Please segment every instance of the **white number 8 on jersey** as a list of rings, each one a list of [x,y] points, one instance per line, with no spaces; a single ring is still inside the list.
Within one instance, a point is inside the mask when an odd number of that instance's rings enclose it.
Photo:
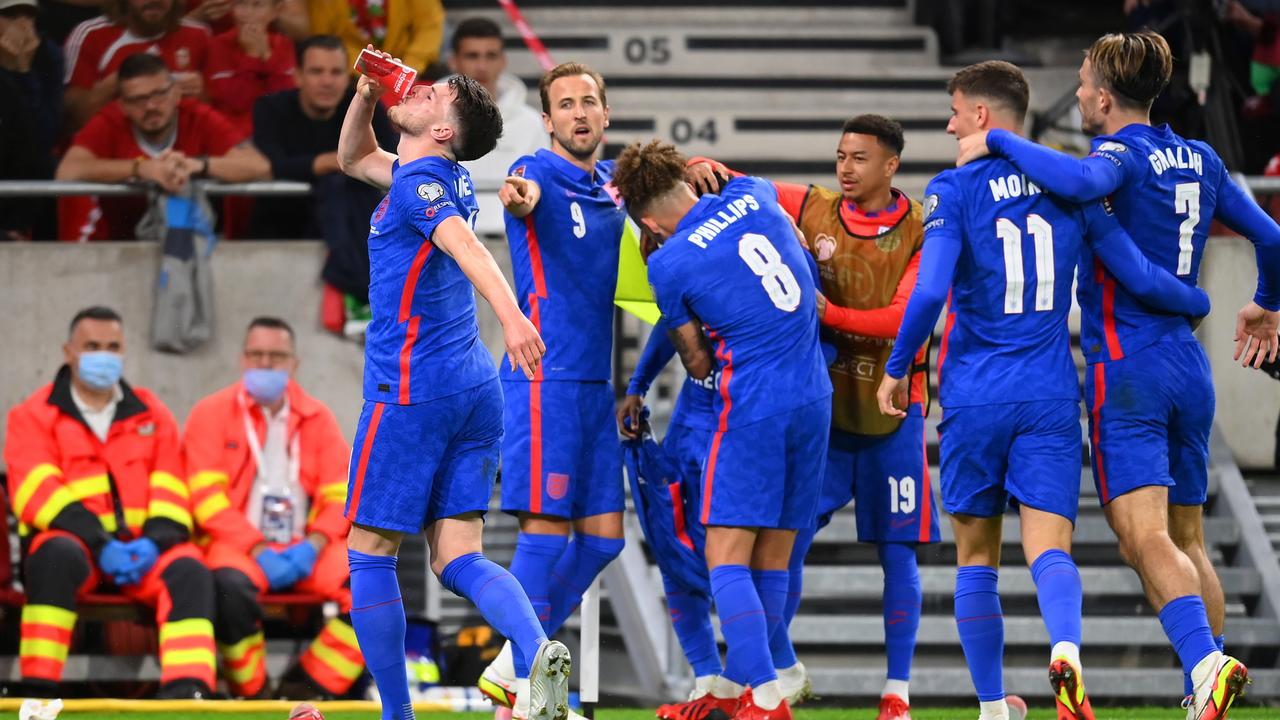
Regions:
[[[775,306],[785,312],[792,312],[798,308],[802,296],[800,287],[792,271],[783,261],[778,251],[766,236],[756,233],[747,233],[741,237],[738,248],[740,256],[754,273],[761,278],[762,286]]]

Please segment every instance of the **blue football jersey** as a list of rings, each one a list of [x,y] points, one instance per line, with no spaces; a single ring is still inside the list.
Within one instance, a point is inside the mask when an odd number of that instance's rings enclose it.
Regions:
[[[796,237],[790,220],[778,206],[773,184],[752,176],[730,180],[720,195],[706,194],[682,219],[675,232],[648,260],[648,276],[664,319],[673,329],[694,319],[703,324],[721,371],[715,408],[720,430],[740,426],[786,412],[829,396],[833,390],[819,346],[815,299],[816,270]]]
[[[1184,140],[1165,125],[1158,128],[1133,123],[1113,135],[1095,138],[1092,153],[1112,161],[1122,172],[1125,179],[1111,198],[1116,217],[1151,263],[1195,286],[1209,230],[1215,213],[1220,184],[1231,182],[1219,157],[1206,143]],[[1168,336],[1193,340],[1189,319],[1151,310],[1125,291],[1086,248],[1082,259],[1078,295],[1082,310],[1082,347],[1089,362],[1119,359]]]
[[[497,377],[492,358],[479,339],[473,286],[453,259],[432,245],[432,233],[444,219],[456,216],[471,224],[478,210],[469,174],[460,164],[441,158],[427,157],[393,167],[392,187],[371,216],[368,243],[370,266],[370,305],[372,316],[366,335],[364,383],[364,399],[383,403],[414,404],[460,392]]]
[[[1070,352],[1067,318],[1071,305],[1072,284],[1086,226],[1078,207],[1046,194],[1006,160],[989,158],[938,174],[926,188],[925,250],[931,242],[958,243],[960,248],[951,289],[950,305],[939,357],[939,401],[945,407],[1057,399],[1079,399],[1078,377]]]
[[[509,171],[539,183],[541,198],[531,214],[521,219],[505,213],[507,236],[512,257],[516,296],[521,308],[538,330],[547,348],[536,379],[548,380],[603,381],[611,380],[613,309],[621,237],[626,214],[606,189],[606,165],[591,174],[545,148],[532,155],[519,158]],[[503,380],[527,380],[522,371],[503,367]]]

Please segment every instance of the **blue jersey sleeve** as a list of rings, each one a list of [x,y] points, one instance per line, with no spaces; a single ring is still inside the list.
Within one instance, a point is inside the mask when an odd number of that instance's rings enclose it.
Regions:
[[[947,172],[932,180],[926,190],[926,206],[931,208],[925,220],[925,236],[916,284],[907,305],[894,347],[885,369],[885,374],[898,379],[905,376],[917,351],[930,336],[938,316],[946,302],[962,247],[963,219],[963,196]]]
[[[512,164],[508,170],[508,176],[514,175],[527,178],[542,185],[541,172],[542,168],[541,163],[535,155],[526,155],[520,157]]]
[[[437,180],[429,180],[425,179],[414,187],[405,186],[397,193],[399,206],[409,219],[411,226],[429,241],[435,229],[448,217],[459,217],[466,220],[443,181]]]
[[[669,326],[664,316],[653,327],[628,386],[627,395],[644,396],[656,378],[675,355],[676,350],[667,333]]]
[[[1234,231],[1249,239],[1254,244],[1258,271],[1258,283],[1254,301],[1260,306],[1268,310],[1280,310],[1280,226],[1249,197],[1224,171],[1219,182],[1215,217]]]
[[[651,255],[648,267],[648,278],[654,292],[656,302],[669,329],[675,329],[689,322],[693,319],[685,301],[684,292],[678,273],[665,262],[666,258],[661,257],[661,252]]]
[[[1004,130],[996,129],[990,131],[987,137],[987,146],[991,152],[1008,160],[1046,191],[1077,203],[1098,199],[1113,193],[1124,181],[1124,163],[1113,154],[1109,157],[1105,152],[1080,159],[1043,146]]]
[[[1086,229],[1086,239],[1092,251],[1126,290],[1145,304],[1158,311],[1201,318],[1209,313],[1210,306],[1209,298],[1203,290],[1186,284],[1165,270],[1151,263],[1110,213],[1104,201],[1086,203],[1081,207]]]

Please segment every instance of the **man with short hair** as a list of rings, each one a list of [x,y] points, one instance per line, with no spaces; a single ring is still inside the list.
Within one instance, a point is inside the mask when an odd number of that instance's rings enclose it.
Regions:
[[[1146,594],[1177,651],[1183,667],[1189,720],[1224,717],[1247,683],[1247,668],[1223,651],[1224,600],[1221,585],[1203,544],[1203,506],[1207,499],[1209,443],[1214,401],[1207,359],[1184,318],[1154,312],[1115,289],[1110,276],[1099,271],[1080,275],[1081,332],[1088,369],[1085,388],[1095,480],[1108,521],[1119,539],[1122,556],[1141,575]],[[990,152],[1006,159],[1046,190],[1078,202],[1107,198],[1150,261],[1195,284],[1213,218],[1219,220],[1255,244],[1259,275],[1255,297],[1238,312],[1236,359],[1257,364],[1275,358],[1280,311],[1280,227],[1231,180],[1220,158],[1208,144],[1183,139],[1166,126],[1151,127],[1150,108],[1171,79],[1173,58],[1166,40],[1154,32],[1106,34],[1093,43],[1080,67],[1078,96],[1083,130],[1096,134],[1091,155],[1081,161],[1003,132],[977,133],[961,143],[960,163]],[[1141,397],[1145,403],[1119,403],[1116,397]]]
[[[721,372],[714,410],[718,421],[703,470],[700,519],[707,529],[705,549],[710,585],[727,645],[725,680],[740,698],[731,716],[737,720],[790,720],[791,712],[775,671],[768,641],[774,632],[786,632],[782,619],[788,591],[788,564],[797,530],[812,525],[826,460],[827,434],[813,431],[830,426],[831,385],[819,346],[816,307],[817,267],[798,243],[798,229],[777,203],[777,193],[767,181],[752,177],[734,178],[719,193],[696,196],[684,179],[686,159],[671,145],[655,141],[646,146],[630,145],[618,157],[614,181],[632,216],[663,244],[648,257],[648,276],[671,339],[691,377],[702,381],[718,363]]]
[[[215,683],[213,579],[202,561],[200,549],[190,541],[192,527],[188,488],[183,480],[177,425],[171,413],[151,392],[122,379],[125,344],[121,317],[111,308],[96,306],[79,311],[72,319],[63,349],[64,363],[53,380],[9,411],[4,449],[12,511],[19,522],[26,603],[22,609],[19,667],[29,695],[59,697],[57,689],[75,630],[78,597],[101,588],[114,588],[131,600],[153,609],[159,633],[160,687],[157,698],[209,698]]]
[[[823,488],[815,527],[800,529],[790,567],[790,594],[784,622],[789,623],[798,608],[802,591],[804,559],[815,535],[843,506],[855,501],[858,541],[874,543],[885,578],[882,611],[886,651],[886,679],[879,702],[878,720],[899,720],[909,716],[909,681],[921,612],[922,592],[917,565],[917,546],[940,540],[925,446],[925,422],[930,402],[927,377],[928,347],[922,347],[913,362],[911,404],[906,418],[886,418],[879,412],[874,396],[917,275],[923,238],[921,204],[892,186],[905,143],[901,124],[882,115],[862,114],[845,121],[835,154],[838,191],[819,186],[774,182],[781,207],[794,219],[818,265],[822,283],[818,297],[818,315],[836,352],[829,370],[833,387],[831,430]],[[793,705],[810,692],[807,672],[784,633],[771,640],[781,684]],[[716,162],[696,157],[688,167],[688,178],[704,191],[714,190],[718,175],[734,173]]]
[[[283,696],[343,696],[363,671],[363,660],[350,623],[350,595],[344,548],[350,523],[343,517],[349,450],[332,411],[301,388],[294,378],[300,363],[293,328],[278,317],[258,317],[249,323],[240,360],[241,379],[199,401],[189,413],[183,437],[183,451],[194,516],[218,597],[215,634],[230,689],[237,696],[254,697],[266,695],[266,657],[259,597],[269,591],[313,592],[337,603],[341,614],[331,619],[282,680],[278,693]]]
[[[432,569],[446,588],[471,601],[532,669],[528,717],[532,720],[564,720],[568,713],[567,677],[572,660],[563,644],[548,640],[524,591],[515,577],[481,555],[481,535],[501,448],[503,396],[490,355],[478,338],[475,292],[488,299],[502,325],[510,363],[531,379],[539,369],[545,348],[535,327],[522,313],[495,262],[469,226],[477,210],[469,176],[459,162],[474,159],[494,149],[503,121],[489,93],[475,81],[460,75],[434,85],[416,85],[387,114],[401,135],[396,156],[378,148],[370,122],[382,85],[362,75],[344,123],[338,156],[345,173],[389,191],[369,220],[371,322],[367,332],[363,407],[351,465],[346,516],[353,524],[348,540],[354,624],[361,648],[381,696],[384,720],[412,719],[404,657],[405,618],[396,577],[396,554],[403,534],[426,529]]]
[[[892,418],[904,416],[910,359],[930,335],[944,303],[951,297],[938,370],[943,418],[939,429],[942,499],[955,531],[957,554],[955,613],[961,643],[980,704],[981,720],[1025,717],[1026,703],[1003,692],[1003,616],[997,588],[1003,514],[1010,503],[1020,510],[1022,551],[1030,568],[1050,644],[1049,677],[1060,719],[1093,720],[1080,659],[1082,595],[1080,575],[1070,554],[1073,528],[1078,509],[1081,447],[1078,373],[1071,355],[1067,317],[1071,307],[1071,281],[1083,250],[1138,300],[1159,311],[1191,318],[1208,313],[1208,296],[1147,262],[1102,202],[1078,206],[1043,192],[1006,161],[993,159],[938,174],[926,190],[925,240],[919,274],[876,396],[881,411]],[[959,70],[948,84],[952,113],[947,131],[960,139],[991,127],[1019,133],[1029,104],[1029,87],[1020,69],[1004,61],[988,61]]]
[[[496,101],[503,118],[504,132],[493,152],[464,164],[477,184],[493,190],[480,193],[480,212],[476,222],[476,233],[483,235],[503,233],[505,226],[497,191],[514,162],[522,155],[531,155],[548,144],[548,136],[538,111],[527,103],[527,88],[519,78],[506,71],[507,62],[501,29],[493,20],[481,17],[463,19],[457,26],[452,37],[449,65],[453,72],[473,78],[486,88]]]
[[[315,35],[297,44],[297,88],[259,98],[254,109],[254,143],[271,161],[273,178],[309,182],[313,192],[306,198],[255,198],[249,236],[264,239],[323,239],[329,252],[320,273],[325,285],[325,320],[327,328],[341,333],[345,321],[367,314],[369,277],[368,218],[381,197],[377,190],[340,172],[336,153],[344,117],[355,93],[350,78],[351,61],[341,40],[331,35]],[[374,109],[372,122],[379,147],[394,148],[397,138],[381,106]]]
[[[584,591],[623,548],[622,513],[624,506],[621,445],[613,425],[614,394],[611,383],[612,339],[619,253],[625,215],[606,187],[613,163],[596,161],[609,113],[603,77],[581,63],[563,63],[544,74],[539,83],[544,129],[551,137],[551,146],[515,160],[498,195],[503,204],[517,297],[522,310],[548,342],[547,358],[532,378],[510,370],[502,373],[505,399],[501,494],[502,509],[520,518],[520,533],[510,568],[528,594],[548,635],[554,634],[579,605]],[[513,705],[513,715],[523,719],[527,666],[504,649],[479,678],[480,690],[498,704]]]
[[[79,128],[120,93],[117,72],[124,60],[138,53],[156,54],[173,71],[175,84],[182,96],[195,98],[203,93],[202,74],[211,37],[209,29],[203,24],[183,18],[183,3],[179,0],[105,0],[101,16],[84,21],[73,30],[66,42],[66,102],[69,127],[74,130]]]
[[[192,178],[212,178],[227,182],[243,182],[270,178],[270,167],[266,159],[249,143],[240,137],[220,114],[197,100],[183,99],[164,60],[147,52],[128,57],[118,69],[120,99],[97,113],[74,137],[55,174],[55,179],[113,183],[141,180],[154,183],[167,193],[181,193]],[[113,198],[102,202],[107,238],[130,239],[146,204],[141,198]]]

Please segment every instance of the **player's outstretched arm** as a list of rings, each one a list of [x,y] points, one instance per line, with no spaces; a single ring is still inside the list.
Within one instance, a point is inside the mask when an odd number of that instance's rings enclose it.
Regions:
[[[710,375],[714,365],[712,356],[699,322],[694,319],[666,331],[670,340],[680,357],[681,361],[689,375],[698,380],[704,380]]]
[[[929,337],[948,296],[962,247],[963,193],[958,192],[949,173],[943,173],[930,182],[925,194],[933,199],[933,209],[925,219],[925,242],[921,251],[916,283],[906,307],[893,350],[885,368],[885,374],[877,393],[877,400],[881,413],[893,417],[904,417],[908,399],[908,370],[918,350]]]
[[[510,175],[505,180],[504,184],[499,190],[499,199],[505,210],[515,217],[520,218],[528,216],[536,207],[540,199],[540,185],[532,179],[516,175]]]
[[[1105,197],[1120,187],[1124,179],[1123,171],[1116,163],[1106,157],[1095,155],[1080,159],[1043,146],[1008,131],[997,129],[986,132],[985,144],[992,154],[1005,158],[1011,162],[1044,190],[1074,202],[1080,203]]]
[[[456,261],[463,272],[494,310],[503,327],[505,345],[512,369],[519,366],[529,379],[534,379],[546,348],[536,329],[520,310],[513,293],[492,256],[461,217],[454,215],[442,220],[432,234],[431,241]]]
[[[1246,365],[1253,364],[1256,368],[1264,361],[1271,362],[1277,357],[1277,332],[1280,324],[1280,271],[1280,226],[1266,213],[1239,187],[1224,172],[1219,184],[1215,217],[1254,244],[1258,273],[1258,284],[1254,299],[1239,311],[1237,319],[1235,359]]]
[[[917,281],[921,252],[919,251],[912,256],[897,286],[891,302],[885,307],[868,310],[861,310],[843,307],[833,304],[828,300],[820,313],[820,319],[823,325],[844,332],[870,337],[889,339],[895,338],[902,323],[906,308]]]
[[[392,167],[396,156],[379,148],[372,124],[375,108],[384,89],[382,85],[365,75],[361,75],[357,83],[357,88],[343,121],[338,146],[338,161],[340,169],[349,176],[385,191],[390,189],[392,178]]]
[[[1086,240],[1094,253],[1125,289],[1149,307],[1162,312],[1198,318],[1208,314],[1210,307],[1209,298],[1203,290],[1188,284],[1148,260],[1128,234],[1107,211],[1103,202],[1086,203],[1082,208],[1086,224]]]

